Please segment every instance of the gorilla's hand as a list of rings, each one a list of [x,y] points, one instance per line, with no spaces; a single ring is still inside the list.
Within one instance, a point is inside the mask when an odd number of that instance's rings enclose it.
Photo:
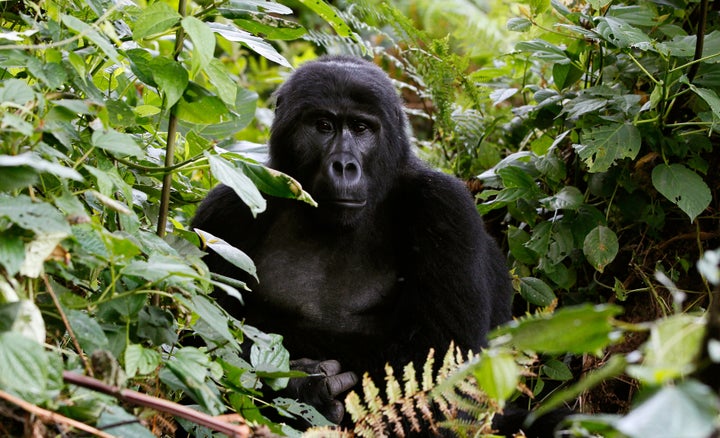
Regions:
[[[291,361],[291,369],[302,371],[308,374],[308,377],[291,379],[286,390],[291,396],[301,401],[312,405],[330,421],[339,424],[345,413],[343,403],[335,398],[352,387],[359,381],[354,372],[341,372],[340,362],[334,360],[320,361],[303,358]]]

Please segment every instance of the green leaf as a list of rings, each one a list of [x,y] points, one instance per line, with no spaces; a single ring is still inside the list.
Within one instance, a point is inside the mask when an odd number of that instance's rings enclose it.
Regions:
[[[25,257],[25,247],[23,239],[18,234],[6,229],[4,232],[0,232],[0,265],[4,267],[6,272],[10,277],[14,276],[19,272]]]
[[[148,66],[152,72],[152,78],[160,90],[165,93],[166,99],[166,107],[169,108],[179,101],[183,94],[189,82],[188,72],[185,69],[179,62],[163,57],[155,57],[150,61]]]
[[[679,207],[681,210],[687,214],[691,222],[708,207],[712,199],[712,195],[708,186],[705,182],[698,174],[682,165],[677,163],[671,165],[663,164],[656,166],[652,172],[652,178],[653,186],[664,196]]]
[[[238,93],[238,88],[235,82],[230,77],[221,61],[213,58],[204,70],[211,82],[216,88],[216,93],[225,104],[229,107],[234,107],[236,102],[236,97]]]
[[[720,98],[714,90],[692,86],[691,89],[707,103],[711,110],[716,121],[720,121]]]
[[[520,32],[524,32],[528,30],[532,27],[532,23],[529,19],[522,17],[517,17],[511,18],[507,21],[506,27],[509,31]]]
[[[101,34],[90,25],[70,15],[61,14],[61,20],[66,26],[80,34],[82,34],[100,48],[110,59],[115,65],[121,65],[118,53],[115,48],[106,37]]]
[[[653,324],[648,341],[643,345],[644,357],[642,364],[628,366],[628,373],[642,382],[649,385],[660,385],[687,376],[695,370],[695,362],[703,346],[703,340],[705,332],[705,322],[702,317],[686,314],[679,314],[657,321]]]
[[[520,295],[527,301],[532,304],[540,306],[550,306],[556,298],[556,296],[552,289],[543,281],[534,277],[524,277],[520,279]]]
[[[556,359],[550,359],[542,365],[541,370],[549,379],[564,381],[570,380],[574,377],[572,373],[566,364]]]
[[[208,298],[201,295],[194,295],[191,299],[187,299],[179,294],[175,294],[174,298],[179,302],[196,314],[218,335],[223,339],[231,344],[234,348],[239,348],[239,345],[229,329],[228,324],[229,318],[217,305]]]
[[[215,50],[215,37],[208,24],[192,16],[188,16],[182,19],[181,25],[190,37],[193,43],[192,62],[190,77],[194,78],[198,72],[204,69],[210,62],[213,58]]]
[[[139,374],[140,375],[147,375],[155,371],[161,362],[161,358],[160,354],[153,350],[147,349],[138,344],[131,344],[126,347],[124,356],[125,368],[125,372],[128,378],[132,378]]]
[[[172,313],[168,310],[153,306],[144,306],[138,315],[137,336],[151,341],[156,346],[160,346],[164,344],[171,345],[178,341],[178,337],[177,333],[178,325]]]
[[[200,237],[206,246],[208,247],[227,261],[253,276],[257,280],[257,273],[255,265],[251,259],[244,252],[228,243],[222,239],[214,236],[212,234],[196,228],[194,230]]]
[[[33,340],[39,344],[45,343],[46,333],[44,321],[41,313],[35,302],[28,300],[21,300],[4,304],[0,304],[0,331],[10,331],[21,334]]]
[[[567,55],[564,50],[555,45],[543,40],[534,40],[530,41],[526,41],[520,42],[515,45],[515,49],[522,52],[528,52],[535,58],[549,62],[556,63],[570,63],[571,59]]]
[[[61,233],[70,234],[70,228],[64,216],[50,204],[43,202],[33,202],[29,196],[25,195],[20,195],[15,197],[11,197],[5,194],[0,194],[0,217],[6,217],[12,222],[25,229],[31,230],[37,234]]]
[[[559,353],[591,354],[600,355],[605,348],[618,338],[610,322],[611,318],[620,313],[623,309],[619,306],[601,305],[595,306],[587,305],[564,307],[551,315],[541,314],[513,321],[495,331],[495,335],[518,349],[552,354]],[[510,335],[507,339],[501,336]]]
[[[618,430],[627,436],[635,438],[666,437],[702,437],[711,436],[716,430],[715,424],[718,414],[718,396],[709,387],[694,380],[690,380],[662,388],[618,421],[615,426]]]
[[[239,28],[235,24],[212,23],[208,23],[213,32],[217,33],[229,41],[238,42],[242,43],[255,52],[264,57],[280,65],[291,68],[292,66],[273,46],[264,40],[249,33]]]
[[[262,35],[264,39],[271,40],[295,40],[300,38],[307,33],[307,30],[301,25],[293,21],[287,20],[264,13],[249,13],[242,17],[237,17],[234,21],[239,27],[255,35]]]
[[[133,29],[133,40],[140,40],[149,36],[166,31],[176,25],[182,18],[179,13],[163,1],[156,1],[145,9],[135,22]]]
[[[18,333],[12,332],[0,332],[0,381],[0,389],[17,395],[23,399],[32,403],[41,404],[49,400],[53,395],[48,389],[51,370],[48,357],[44,350],[42,345]]]
[[[349,37],[352,33],[350,28],[338,14],[334,8],[334,7],[326,3],[322,0],[298,0],[298,2],[309,8],[331,25],[337,34],[342,37]]]
[[[237,169],[220,156],[208,154],[206,151],[205,156],[208,158],[213,176],[226,185],[233,189],[243,202],[250,208],[253,217],[262,212],[266,209],[266,202],[250,178],[244,174],[241,170]]]
[[[154,436],[148,429],[144,427],[142,422],[136,417],[125,411],[121,406],[113,405],[105,405],[101,414],[97,421],[97,427],[107,433],[119,438],[154,438]]]
[[[572,85],[582,77],[583,72],[571,63],[558,63],[553,65],[552,71],[553,81],[558,90],[562,90]]]
[[[17,155],[0,155],[0,168],[5,167],[26,167],[31,168],[38,172],[47,172],[62,178],[71,179],[77,181],[83,181],[81,174],[74,169],[52,162],[45,160],[35,153],[31,152],[27,152]]]
[[[613,44],[619,48],[628,48],[632,47],[644,50],[651,48],[651,38],[641,30],[631,25],[627,22],[621,19],[608,16],[594,18],[597,22],[596,31],[607,41]]]
[[[477,381],[478,386],[490,397],[496,401],[502,406],[505,400],[513,394],[517,386],[520,374],[516,363],[512,355],[504,351],[494,349],[490,349],[480,356],[480,360],[478,364],[474,366],[474,375]]]
[[[317,206],[317,204],[308,192],[304,191],[298,181],[286,174],[259,164],[247,160],[239,159],[236,162],[242,169],[245,174],[251,179],[258,189],[267,194],[273,196],[300,200],[313,206]]]
[[[81,347],[87,355],[97,350],[107,349],[109,344],[108,339],[96,319],[92,318],[86,313],[78,310],[71,309],[66,311],[67,318],[73,331],[79,342]]]
[[[282,345],[282,336],[278,335],[270,335],[270,342],[266,343],[253,343],[250,354],[250,359],[251,363],[257,372],[271,373],[280,372],[286,372],[290,370],[290,357],[289,353]],[[267,382],[269,386],[275,390],[279,390],[287,386],[288,378],[281,378],[277,379],[269,379]]]
[[[619,244],[616,234],[608,227],[600,225],[595,228],[588,233],[584,240],[583,247],[583,252],[591,265],[599,272],[603,272],[605,267],[615,259],[619,249]]]
[[[220,399],[217,389],[210,379],[212,370],[214,365],[206,354],[194,347],[183,347],[175,352],[173,359],[166,362],[160,373],[160,379],[172,388],[182,390],[212,415],[219,415],[223,410],[224,405]]]
[[[641,142],[641,135],[639,131],[634,125],[626,123],[619,123],[611,125],[605,125],[583,131],[583,144],[577,144],[573,145],[580,157],[588,167],[589,172],[606,172],[616,160],[627,158],[634,159],[640,150]]]
[[[563,210],[563,209],[570,210],[577,210],[584,204],[584,197],[582,193],[579,189],[573,186],[564,186],[559,192],[552,196],[538,200],[544,207],[552,211]]]
[[[133,137],[128,134],[122,133],[110,128],[106,130],[98,130],[94,131],[91,138],[91,142],[94,147],[100,148],[112,153],[115,153],[122,156],[134,156],[140,158],[143,156],[143,151],[138,145]]]

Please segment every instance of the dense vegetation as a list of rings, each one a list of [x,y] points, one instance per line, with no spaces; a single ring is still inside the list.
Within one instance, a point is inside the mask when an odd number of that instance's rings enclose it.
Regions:
[[[408,105],[419,154],[438,167],[466,179],[490,228],[506,249],[516,284],[516,323],[499,330],[490,348],[478,357],[448,354],[441,374],[391,378],[385,391],[365,381],[364,396],[352,395],[347,402],[361,435],[391,429],[401,405],[420,410],[428,400],[462,407],[477,415],[478,422],[450,421],[459,433],[488,433],[487,420],[510,399],[535,394],[528,406],[548,409],[566,402],[580,414],[569,426],[577,436],[708,436],[716,426],[720,407],[716,382],[703,377],[720,362],[715,337],[718,301],[712,287],[720,283],[718,218],[720,106],[720,17],[709,1],[524,1],[511,8],[490,2],[483,8],[466,1],[347,2],[331,7],[321,2],[247,0],[137,3],[96,0],[49,0],[0,2],[0,395],[0,434],[38,436],[85,433],[120,436],[173,435],[179,427],[207,437],[211,432],[301,434],[267,413],[304,416],[315,426],[327,425],[314,411],[289,399],[264,400],[263,390],[282,387],[293,374],[280,338],[243,325],[214,304],[211,293],[216,287],[241,299],[245,285],[210,275],[201,260],[201,243],[223,250],[237,264],[252,272],[253,262],[209,235],[201,239],[186,227],[198,201],[218,180],[233,187],[259,215],[265,207],[263,196],[284,196],[314,202],[292,179],[262,166],[272,91],[292,66],[326,51],[369,55],[393,75]],[[249,363],[238,356],[242,339],[254,341]],[[196,347],[198,336],[213,348]],[[470,396],[460,400],[454,387]]]

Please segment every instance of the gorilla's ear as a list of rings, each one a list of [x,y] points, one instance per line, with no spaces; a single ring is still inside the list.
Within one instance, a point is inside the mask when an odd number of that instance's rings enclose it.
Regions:
[[[270,105],[274,105],[275,109],[277,110],[281,103],[283,99],[282,100],[278,92],[277,91],[273,93],[272,93],[268,102]]]

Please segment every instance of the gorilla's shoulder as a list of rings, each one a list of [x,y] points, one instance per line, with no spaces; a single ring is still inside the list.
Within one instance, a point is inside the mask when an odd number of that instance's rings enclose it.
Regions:
[[[424,208],[436,209],[446,207],[456,211],[470,208],[475,209],[471,194],[463,182],[456,177],[431,168],[419,160],[415,160],[407,166],[402,174],[402,180],[399,186],[403,187],[402,196],[411,202],[417,202]]]

